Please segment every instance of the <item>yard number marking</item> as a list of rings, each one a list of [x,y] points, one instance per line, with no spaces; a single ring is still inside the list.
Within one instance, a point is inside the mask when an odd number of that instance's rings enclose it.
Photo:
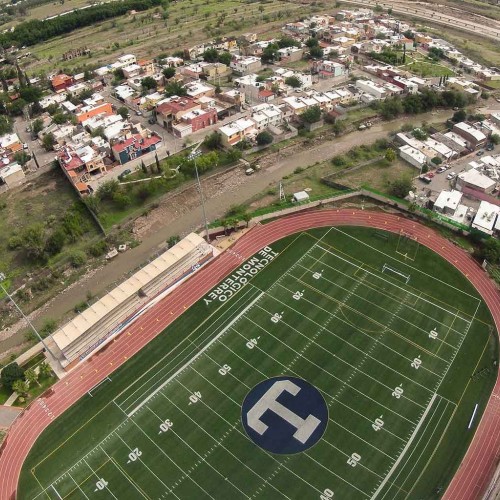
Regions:
[[[327,488],[326,488],[320,496],[320,500],[329,500],[333,498],[334,494],[334,493],[331,489]]]
[[[316,272],[312,274],[314,275],[312,275],[314,279],[320,279],[322,276],[323,270],[320,271],[322,272]],[[330,491],[332,490],[327,490]]]
[[[256,337],[258,338],[253,338],[246,342],[246,347],[249,349],[253,349],[258,343],[258,339],[260,339],[260,337]]]
[[[142,451],[138,448],[134,448],[128,455],[129,460],[127,462],[128,465],[131,462],[135,462],[141,455],[142,457]]]
[[[157,434],[162,434],[163,432],[167,432],[173,425],[172,421],[168,419],[165,420],[165,421],[161,423],[159,427],[160,429],[159,433]]]
[[[292,296],[295,300],[299,300],[303,297],[304,293],[304,290],[300,291],[296,291]]]
[[[420,358],[420,354],[418,357],[414,358],[414,359],[411,363],[411,367],[418,370],[422,363],[422,361]]]
[[[96,492],[100,490],[104,490],[108,485],[108,483],[105,479],[101,478],[96,482],[96,489],[93,491]]]
[[[197,391],[195,392],[189,396],[189,405],[197,403],[201,398],[202,397],[201,392]]]
[[[361,459],[361,457],[360,455],[356,453],[352,453],[350,457],[348,458],[347,463],[349,465],[354,468]]]
[[[429,338],[435,340],[433,339],[437,339],[438,335],[438,333],[435,328],[429,332]]]
[[[223,376],[224,376],[230,372],[231,370],[231,366],[227,364],[225,364],[219,368],[218,373]]]
[[[404,391],[403,392],[402,384],[400,384],[400,385],[396,387],[392,393],[392,396],[396,398],[396,399],[400,399]]]
[[[384,425],[384,421],[382,419],[383,415],[381,415],[381,416],[375,419],[373,425],[372,423],[372,428],[376,431],[377,431],[381,430]]]
[[[271,321],[276,324],[281,320],[283,316],[283,312],[279,313],[274,313],[271,317]]]

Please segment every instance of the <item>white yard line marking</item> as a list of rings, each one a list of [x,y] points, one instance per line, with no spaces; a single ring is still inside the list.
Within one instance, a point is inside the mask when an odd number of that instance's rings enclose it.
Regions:
[[[122,469],[119,465],[106,451],[101,445],[100,447],[101,451],[107,456],[109,460],[113,465],[119,472],[121,476],[125,477],[126,480],[140,493],[143,498],[150,498],[144,494],[139,487]],[[139,459],[138,461],[144,465],[145,465],[148,470],[152,472],[143,461]],[[125,446],[131,451],[132,449],[122,440]],[[116,436],[121,439],[119,435],[115,433]],[[158,480],[159,478],[153,473]]]
[[[379,486],[375,492],[371,497],[371,500],[375,500],[387,483],[394,472],[410,447],[424,421],[432,406],[437,396],[436,392],[432,397],[420,420],[417,424],[411,436],[407,442],[401,453],[394,463],[392,467]]]
[[[338,232],[351,239],[352,239],[376,252],[381,254],[399,263],[399,264],[403,264],[410,268],[416,272],[420,273],[449,287],[452,288],[465,295],[476,300],[480,300],[478,298],[463,291],[443,281],[408,264],[406,264],[390,255],[372,246],[341,230],[336,227],[332,227],[332,229]]]
[[[83,461],[92,472],[94,476],[98,479],[98,482],[101,479],[93,469],[84,458]],[[105,490],[108,491],[115,500],[118,500],[111,490],[108,485],[106,485]]]
[[[89,498],[85,493],[77,482],[73,477],[72,475],[68,473],[69,476],[74,483],[78,489],[84,496],[87,500],[89,500]]]
[[[256,297],[241,311],[211,340],[196,354],[186,363],[182,366],[156,389],[151,393],[138,405],[131,411],[127,413],[128,418],[132,416],[160,391],[181,372],[192,363],[223,335],[261,298],[265,294],[262,292]]]
[[[327,267],[353,281],[358,281],[352,276],[343,272],[336,268],[331,266],[323,261],[320,257],[320,260],[310,256],[318,265]],[[383,293],[380,289],[374,287],[369,281],[364,283],[364,287],[365,287],[384,297],[393,301],[397,300],[392,295]],[[404,307],[418,314],[427,318],[429,317],[427,313],[416,308],[407,303],[401,303]],[[371,301],[364,297],[357,295],[356,296],[360,299],[390,314],[390,312],[376,303],[375,301]],[[335,287],[348,291],[348,290],[337,283],[323,276],[322,279]],[[456,316],[466,323],[470,321],[463,318],[457,313],[461,312],[457,309],[455,313],[439,308],[445,311],[450,315]],[[437,324],[447,328],[451,328],[439,320],[434,318],[432,318]],[[450,329],[458,335],[462,337],[463,333],[452,328]],[[415,294],[407,290],[402,289],[407,295],[415,296]],[[414,326],[416,326],[405,320],[403,316],[398,316],[399,319]],[[431,305],[436,308],[439,307],[427,301],[426,300],[427,305]],[[301,264],[298,265],[311,271],[311,269]],[[377,276],[367,270],[365,270],[366,273],[375,276]],[[290,273],[288,274],[296,279],[301,279]]]
[[[321,494],[322,491],[297,474],[292,470],[285,466],[271,454],[264,450],[263,451],[266,455],[276,463],[281,464],[284,468],[298,479],[306,484],[317,493]],[[230,424],[230,422],[215,410],[204,402],[202,398],[198,401],[208,409],[215,414],[222,420],[228,424]],[[181,382],[180,380],[176,379],[175,382],[176,382],[185,389],[188,394],[192,394],[192,391]],[[236,431],[248,441],[253,443],[247,435],[243,432],[237,428]],[[234,402],[230,396],[224,393],[218,388],[214,386],[220,393],[230,400]]]
[[[141,391],[138,397],[132,401],[134,402],[143,397],[143,387],[153,380],[153,383],[155,383],[159,374],[166,366],[170,369],[172,361],[178,358],[185,350],[190,348],[192,344],[191,338],[193,334],[201,329],[201,332],[195,337],[195,341],[199,339],[210,330],[214,325],[208,321],[221,309],[219,307],[189,334],[184,338],[157,361],[140,376],[117,395],[113,400],[117,401],[121,395],[125,394],[142,379],[147,375],[152,374],[143,383],[134,389],[124,400],[120,402],[120,407],[138,392]],[[241,301],[244,301],[251,292],[252,288],[245,288],[232,304],[215,320],[216,325],[220,321],[225,322],[227,314],[230,318],[233,310],[238,306]],[[175,357],[170,359],[171,355],[181,346],[186,342],[189,342],[189,345],[185,345],[180,352],[175,355]],[[208,322],[208,328],[200,328]],[[169,357],[168,363],[164,362]],[[159,366],[159,370],[153,371]]]
[[[171,405],[175,406],[178,410],[216,443],[216,445],[221,447],[243,466],[260,479],[262,479],[264,483],[267,482],[264,478],[241,460],[225,446],[222,443],[222,439],[218,440],[202,426],[195,420],[190,416],[171,399],[162,392],[161,394]],[[271,484],[270,485],[273,489],[284,497],[290,498],[282,492]],[[240,419],[238,419],[236,423],[229,430],[233,430],[236,426],[240,424]],[[161,422],[162,419],[154,412],[148,406],[148,409],[154,413]]]
[[[52,483],[51,487],[57,496],[60,500],[63,500],[62,497],[61,497],[56,489]]]

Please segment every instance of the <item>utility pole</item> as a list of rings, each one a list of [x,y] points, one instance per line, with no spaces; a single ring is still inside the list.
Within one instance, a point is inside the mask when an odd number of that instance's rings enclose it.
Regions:
[[[58,359],[56,357],[49,348],[39,333],[29,319],[23,312],[17,304],[13,298],[7,291],[4,287],[2,283],[6,278],[5,274],[0,273],[0,288],[3,292],[14,305],[17,310],[26,321],[37,337],[43,345],[46,351],[51,354],[54,359]]]
[[[187,159],[194,160],[194,164],[198,188],[200,195],[202,210],[205,229],[205,236],[207,243],[210,243],[209,233],[208,226],[208,222],[206,214],[205,203],[201,184],[197,167],[196,159],[202,154],[198,149],[203,142],[199,142],[190,154],[189,154]]]

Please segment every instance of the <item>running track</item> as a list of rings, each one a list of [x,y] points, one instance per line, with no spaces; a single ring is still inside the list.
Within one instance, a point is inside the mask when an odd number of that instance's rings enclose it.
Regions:
[[[225,252],[190,278],[124,332],[101,353],[82,363],[63,379],[53,386],[52,391],[40,398],[21,414],[12,426],[0,452],[0,500],[14,500],[22,464],[36,439],[55,417],[59,416],[96,384],[116,369],[162,331],[177,317],[241,264],[238,254],[246,259],[265,246],[290,234],[320,226],[343,225],[369,226],[397,233],[403,229],[418,237],[420,242],[445,258],[467,276],[479,292],[491,311],[498,331],[500,331],[500,293],[483,271],[465,252],[426,227],[399,216],[359,210],[335,210],[331,209],[297,214],[255,227],[232,247],[234,253]],[[495,469],[497,456],[500,449],[500,379],[497,379],[492,396],[464,460],[444,496],[445,500],[477,500],[486,489]]]

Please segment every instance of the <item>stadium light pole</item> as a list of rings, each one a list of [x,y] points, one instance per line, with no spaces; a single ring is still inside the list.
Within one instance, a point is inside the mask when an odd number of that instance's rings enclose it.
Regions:
[[[188,155],[188,160],[194,160],[194,164],[197,182],[198,188],[200,195],[204,222],[205,228],[205,236],[207,243],[211,243],[210,242],[208,227],[208,223],[206,213],[204,198],[198,171],[197,166],[196,159],[203,153],[196,149]]]
[[[3,282],[6,278],[5,274],[0,272],[0,288],[3,292],[14,305],[15,307],[31,328],[35,334],[41,342],[44,347],[51,355],[55,359],[57,359],[45,342],[37,330],[26,315],[22,311],[13,298],[8,292],[3,285]]]

